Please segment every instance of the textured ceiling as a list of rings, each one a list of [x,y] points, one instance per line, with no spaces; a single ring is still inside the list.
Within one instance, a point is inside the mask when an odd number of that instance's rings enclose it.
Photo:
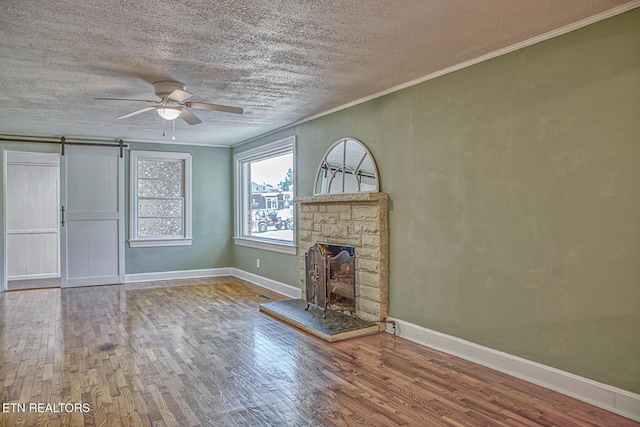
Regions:
[[[177,119],[175,133],[177,142],[217,145],[231,145],[517,43],[617,7],[628,1],[604,0],[316,0],[312,1],[290,0],[215,1],[211,0],[154,1],[94,0],[3,0],[0,4],[0,133],[9,134],[82,137],[168,142],[172,131],[168,124],[166,137],[162,136],[163,120],[152,111],[117,121],[115,117],[149,105],[134,102],[98,101],[94,97],[155,99],[151,83],[161,80],[181,80],[194,95],[190,100],[243,107],[245,114],[238,115],[213,111],[192,110],[203,122],[193,126]]]

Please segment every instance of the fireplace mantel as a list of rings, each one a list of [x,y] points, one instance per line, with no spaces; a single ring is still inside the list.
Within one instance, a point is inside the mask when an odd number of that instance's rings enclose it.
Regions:
[[[367,321],[379,321],[386,318],[388,310],[388,194],[379,192],[363,192],[346,194],[328,194],[296,197],[295,202],[300,204],[300,213],[299,230],[301,254],[300,264],[301,268],[301,289],[305,289],[305,254],[314,243],[350,246],[355,247],[356,259],[356,316]]]
[[[367,203],[384,201],[385,203],[388,199],[387,193],[375,192],[361,192],[359,193],[349,193],[327,194],[308,196],[300,196],[295,198],[295,202],[302,204],[345,203]]]
[[[341,193],[339,194],[321,194],[313,196],[300,196],[295,198],[295,201],[301,204],[314,203],[369,203],[379,201],[387,201],[389,198],[386,193]]]

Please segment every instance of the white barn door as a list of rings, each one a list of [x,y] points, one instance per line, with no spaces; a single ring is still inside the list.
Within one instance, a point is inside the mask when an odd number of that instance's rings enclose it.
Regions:
[[[60,277],[59,266],[59,223],[58,219],[60,162],[58,153],[18,152],[7,152],[6,216],[7,280],[47,279]]]
[[[82,147],[67,147],[66,155],[62,157],[62,206],[61,210],[62,270],[61,287],[69,287],[124,283],[124,227],[123,160],[119,157],[120,151],[112,148]]]

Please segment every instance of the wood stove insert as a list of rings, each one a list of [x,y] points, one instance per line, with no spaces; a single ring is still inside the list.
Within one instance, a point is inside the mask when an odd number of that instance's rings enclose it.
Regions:
[[[323,317],[326,317],[326,310],[345,312],[349,312],[352,316],[356,309],[355,280],[355,249],[351,247],[318,244],[314,244],[305,255],[307,311],[311,305],[316,305],[324,311]]]

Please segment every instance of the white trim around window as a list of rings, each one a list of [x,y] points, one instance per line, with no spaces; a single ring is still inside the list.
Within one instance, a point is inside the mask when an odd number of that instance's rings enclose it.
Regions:
[[[249,229],[252,215],[252,179],[249,172],[252,163],[266,160],[289,154],[292,154],[292,169],[293,173],[292,180],[293,192],[291,199],[291,203],[295,197],[296,185],[296,136],[291,136],[275,142],[239,153],[234,156],[235,174],[235,220],[234,241],[236,245],[295,255],[297,251],[297,236],[295,224],[295,206],[291,204],[292,220],[294,225],[291,240],[283,240],[276,238],[263,237]]]
[[[191,179],[191,154],[182,152],[172,152],[150,151],[130,150],[130,209],[129,242],[130,247],[153,247],[176,246],[187,246],[192,244],[191,213],[192,184]],[[163,194],[145,197],[139,196],[139,166],[141,161],[174,163],[181,162],[181,173],[180,191],[171,195]],[[141,198],[153,201],[167,201],[172,200],[178,203],[180,215],[173,213],[168,218],[178,218],[182,220],[181,233],[158,235],[141,235],[140,224],[142,217],[139,211],[139,202]]]

